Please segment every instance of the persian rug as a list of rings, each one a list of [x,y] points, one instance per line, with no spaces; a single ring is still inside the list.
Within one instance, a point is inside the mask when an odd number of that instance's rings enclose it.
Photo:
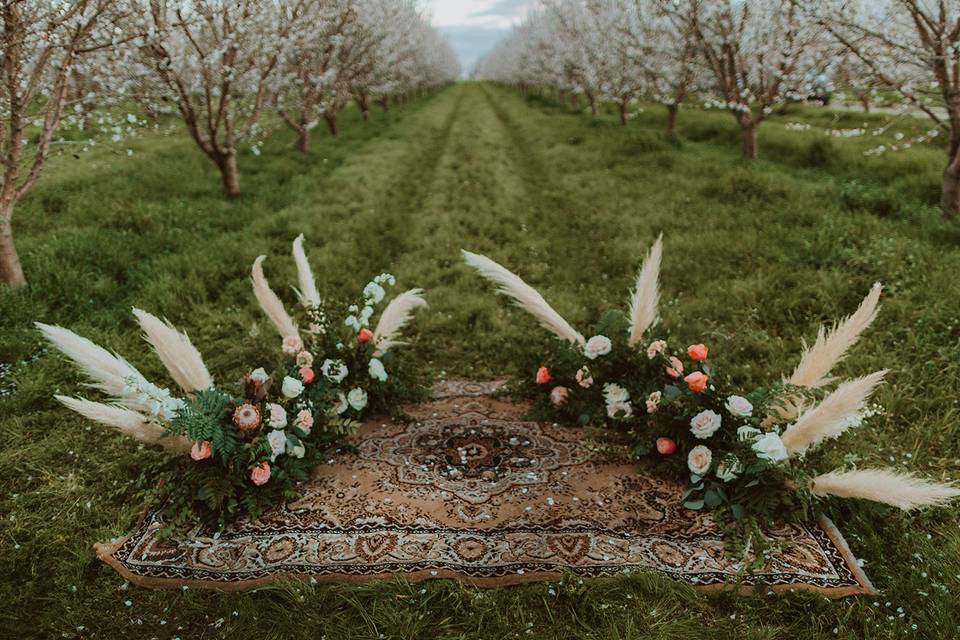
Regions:
[[[684,509],[678,502],[681,487],[647,474],[635,464],[598,456],[585,443],[581,429],[523,420],[526,407],[492,396],[498,383],[446,382],[437,385],[432,401],[406,408],[414,420],[404,423],[371,419],[352,439],[357,451],[341,454],[316,469],[301,498],[270,510],[258,520],[242,520],[218,534],[198,528],[181,537],[157,538],[161,523],[157,511],[149,512],[130,535],[115,542],[96,546],[98,556],[135,584],[152,587],[251,588],[283,577],[335,582],[361,582],[398,576],[413,581],[444,577],[487,588],[557,578],[568,572],[581,576],[606,576],[634,570],[652,570],[703,588],[811,589],[833,596],[874,592],[837,529],[829,522],[784,525],[767,533],[784,543],[763,569],[746,575],[742,563],[725,555],[722,536],[709,515]]]

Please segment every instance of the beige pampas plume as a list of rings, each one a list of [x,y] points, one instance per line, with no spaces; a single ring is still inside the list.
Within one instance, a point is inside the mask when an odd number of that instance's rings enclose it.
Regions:
[[[662,233],[649,251],[638,274],[635,288],[632,294],[629,311],[631,320],[630,336],[628,342],[629,346],[634,346],[641,341],[646,330],[656,321],[659,299],[659,290],[658,281],[662,255]]]
[[[835,471],[818,476],[812,480],[811,491],[814,495],[865,499],[883,503],[905,510],[909,510],[931,506],[942,506],[960,495],[960,489],[950,485],[935,483],[907,474],[887,470],[872,469],[868,470]]]
[[[831,382],[827,376],[834,366],[844,357],[846,353],[857,341],[862,333],[876,317],[878,303],[882,288],[881,283],[875,283],[868,294],[853,314],[839,322],[833,330],[828,332],[824,327],[820,328],[815,344],[804,352],[798,365],[788,381],[791,384],[804,387],[817,388]]]
[[[475,269],[484,277],[499,285],[497,293],[513,298],[516,304],[538,319],[542,326],[564,340],[581,345],[585,345],[585,339],[551,307],[537,291],[525,283],[521,278],[485,256],[476,254],[463,250],[462,253],[467,264]]]
[[[181,453],[188,452],[191,447],[190,441],[182,437],[162,437],[164,429],[159,425],[149,420],[139,413],[124,408],[77,398],[55,395],[56,399],[68,408],[91,420],[117,429],[123,433],[139,441],[151,444],[158,444],[170,450]]]
[[[180,332],[172,325],[141,309],[134,308],[133,312],[145,334],[145,339],[154,349],[162,362],[178,385],[187,393],[209,388],[213,382],[200,354],[186,335]]]
[[[786,429],[782,436],[783,443],[791,457],[803,453],[808,449],[828,439],[836,438],[852,425],[854,419],[876,387],[881,383],[887,371],[883,370],[866,376],[843,383],[819,404],[813,408],[804,412],[795,423]]]
[[[127,380],[131,378],[143,380],[142,374],[120,356],[109,352],[90,340],[62,327],[49,325],[37,322],[35,325],[49,342],[58,350],[73,361],[89,379],[93,381],[92,386],[116,397],[123,397],[127,385]]]
[[[376,347],[376,356],[380,356],[396,346],[404,344],[398,340],[400,332],[409,321],[417,308],[428,306],[424,298],[422,289],[411,289],[397,296],[385,308],[380,317],[374,333],[374,343]]]
[[[314,276],[308,261],[303,247],[304,235],[300,234],[293,243],[293,255],[297,268],[298,273],[299,289],[298,294],[303,305],[316,307],[321,305],[321,298],[316,286]]]
[[[251,275],[254,293],[261,307],[280,333],[282,337],[299,336],[296,324],[286,311],[283,304],[270,287],[263,273],[262,264],[266,257],[261,255],[254,262]]]

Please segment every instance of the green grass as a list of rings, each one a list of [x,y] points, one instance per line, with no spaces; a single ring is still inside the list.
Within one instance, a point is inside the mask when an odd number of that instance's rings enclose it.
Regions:
[[[873,139],[826,140],[822,133],[786,131],[785,121],[833,127],[831,113],[798,108],[763,125],[759,161],[749,166],[739,160],[735,126],[729,114],[684,110],[676,139],[662,135],[663,112],[650,105],[623,129],[609,113],[594,119],[541,98],[525,99],[503,88],[465,82],[364,123],[347,112],[341,139],[316,138],[314,152],[301,158],[281,131],[258,157],[241,157],[243,198],[224,201],[211,166],[183,136],[134,139],[132,158],[101,146],[80,158],[59,157],[16,213],[15,228],[30,288],[0,291],[0,361],[11,365],[0,386],[16,391],[0,398],[0,637],[135,638],[695,638],[952,638],[960,618],[960,515],[950,508],[910,517],[865,504],[833,504],[829,510],[882,595],[831,601],[811,594],[705,595],[667,579],[645,574],[482,591],[436,581],[412,586],[399,581],[360,587],[284,584],[245,593],[128,588],[117,574],[93,557],[92,544],[126,533],[137,519],[152,483],[149,470],[163,455],[70,415],[52,400],[51,393],[80,390],[78,376],[62,359],[46,354],[30,324],[35,320],[64,324],[130,357],[145,373],[163,379],[161,364],[145,353],[128,309],[140,305],[187,329],[219,379],[238,377],[275,340],[249,294],[248,269],[255,255],[268,254],[267,275],[277,283],[293,281],[289,242],[302,230],[323,290],[354,290],[383,269],[397,274],[399,285],[426,287],[432,309],[418,318],[410,358],[438,373],[479,378],[510,372],[519,352],[543,339],[539,328],[492,296],[488,288],[459,263],[460,247],[484,253],[515,268],[575,324],[582,325],[612,305],[622,305],[642,255],[660,230],[665,234],[663,315],[679,341],[705,341],[722,367],[745,386],[787,374],[819,324],[851,311],[875,280],[887,285],[881,316],[839,372],[850,376],[889,366],[894,372],[877,398],[888,410],[868,427],[832,446],[831,461],[892,466],[939,478],[960,478],[960,307],[957,303],[960,229],[940,225],[935,207],[943,150],[929,145],[872,159],[862,155]]]

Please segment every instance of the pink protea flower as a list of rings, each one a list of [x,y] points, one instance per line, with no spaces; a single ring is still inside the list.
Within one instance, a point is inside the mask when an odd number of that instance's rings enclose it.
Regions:
[[[565,387],[561,386],[557,386],[552,389],[550,396],[550,401],[555,407],[559,407],[566,403],[570,391]]]
[[[303,349],[303,343],[299,336],[295,335],[285,336],[282,342],[282,349],[284,353],[291,355],[296,355]]]
[[[298,367],[312,367],[314,360],[314,356],[308,351],[302,351],[297,354],[296,359],[296,363]]]
[[[689,389],[695,393],[700,393],[704,391],[707,385],[709,378],[707,375],[698,371],[690,374],[683,379],[687,384]]]
[[[670,359],[671,366],[666,367],[666,374],[672,378],[676,379],[681,377],[683,373],[684,369],[682,362],[678,358],[671,356]]]
[[[271,476],[271,470],[269,462],[265,461],[251,467],[250,478],[254,485],[261,486],[267,483]]]
[[[550,382],[551,378],[549,371],[546,367],[541,366],[538,370],[536,374],[536,383],[540,385],[544,385]]]
[[[255,406],[248,403],[238,406],[233,415],[233,421],[236,427],[242,432],[253,430],[260,426],[261,422],[261,417],[259,409]]]
[[[689,357],[693,360],[699,362],[705,361],[707,359],[709,348],[703,344],[696,344],[688,347],[687,352]]]
[[[201,442],[195,442],[191,449],[190,456],[195,461],[201,461],[210,458],[212,455],[212,449],[209,441],[205,441]]]

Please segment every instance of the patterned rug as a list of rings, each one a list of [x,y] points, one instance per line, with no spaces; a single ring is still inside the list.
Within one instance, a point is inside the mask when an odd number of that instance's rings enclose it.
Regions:
[[[114,543],[96,545],[97,555],[136,585],[155,587],[206,587],[241,590],[286,577],[337,582],[360,582],[397,576],[414,581],[443,577],[488,587],[559,578],[565,571],[584,576],[607,576],[631,570],[654,570],[702,588],[731,586],[747,591],[760,584],[775,589],[810,588],[832,596],[874,592],[836,528],[826,519],[816,524],[783,526],[767,533],[786,543],[762,571],[742,576],[742,564],[724,556],[722,538],[709,515],[683,509],[677,500],[682,488],[642,472],[636,465],[601,460],[584,445],[582,430],[523,420],[524,406],[491,397],[497,383],[445,382],[436,387],[433,401],[407,409],[416,420],[405,425],[371,420],[354,437],[357,453],[346,453],[318,468],[300,499],[275,508],[256,521],[241,521],[219,535],[198,528],[183,537],[160,539],[155,535],[160,525],[156,511],[147,515],[132,534]]]

